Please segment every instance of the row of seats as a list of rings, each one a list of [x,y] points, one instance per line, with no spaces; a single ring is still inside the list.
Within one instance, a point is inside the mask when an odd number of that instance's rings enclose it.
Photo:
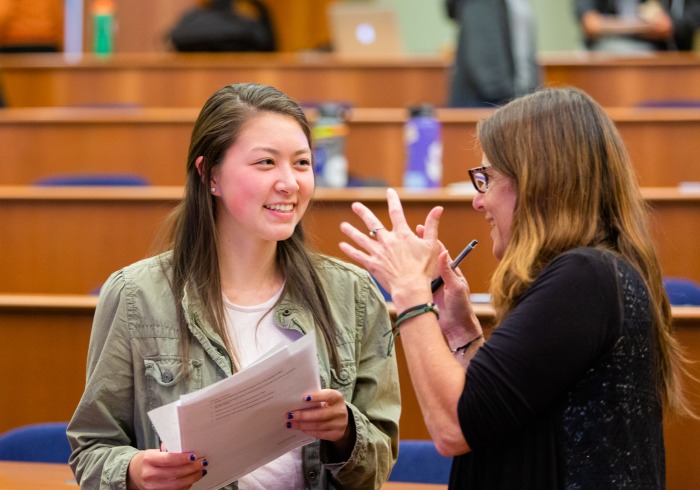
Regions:
[[[155,108],[125,111],[112,108],[26,108],[0,111],[0,144],[6,162],[19,162],[6,166],[0,176],[0,185],[27,185],[51,175],[74,174],[129,174],[139,177],[153,185],[184,185],[184,167],[189,139],[198,109]],[[637,109],[610,106],[605,109],[616,124],[630,153],[642,187],[676,186],[683,182],[700,182],[700,166],[696,165],[695,155],[700,154],[700,140],[695,135],[700,124],[700,109]],[[406,109],[390,108],[358,108],[348,112],[345,148],[351,177],[356,181],[401,186],[405,161],[404,126],[408,116]],[[467,181],[466,169],[480,165],[481,154],[476,141],[476,124],[494,111],[487,109],[438,109],[436,115],[441,124],[443,149],[443,185]],[[314,121],[314,112],[309,110],[309,118]]]

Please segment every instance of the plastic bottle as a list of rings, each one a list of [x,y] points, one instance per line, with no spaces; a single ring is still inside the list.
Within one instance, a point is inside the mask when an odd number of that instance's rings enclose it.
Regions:
[[[114,5],[113,0],[94,0],[92,4],[93,30],[93,50],[97,55],[107,56],[113,53],[114,48],[113,44],[115,23],[114,25]]]
[[[318,106],[318,117],[313,127],[314,149],[314,167],[317,185],[328,187],[346,187],[348,180],[348,163],[344,153],[345,143],[345,138],[348,132],[348,128],[345,119],[345,110],[341,105],[333,103],[323,103]]]
[[[439,121],[435,118],[433,107],[428,104],[409,107],[409,119],[406,123],[404,130],[404,136],[406,147],[406,164],[404,174],[404,188],[433,188],[442,186],[442,151],[441,128]]]

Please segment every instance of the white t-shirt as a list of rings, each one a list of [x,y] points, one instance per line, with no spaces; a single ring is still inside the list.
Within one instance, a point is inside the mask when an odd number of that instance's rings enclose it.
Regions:
[[[253,306],[242,306],[233,304],[224,296],[224,306],[228,331],[237,350],[238,358],[242,369],[250,365],[280,343],[290,344],[302,336],[299,332],[282,328],[275,323],[272,307],[281,295],[282,288],[273,297],[261,304]],[[262,466],[238,480],[239,490],[265,490],[279,488],[298,490],[305,490],[305,484],[302,463],[302,448],[297,448]],[[284,414],[280,414],[279,420],[269,422],[284,424]]]

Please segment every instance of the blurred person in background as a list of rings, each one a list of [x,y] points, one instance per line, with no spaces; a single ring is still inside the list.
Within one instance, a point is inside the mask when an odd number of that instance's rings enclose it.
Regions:
[[[700,28],[700,0],[673,0],[670,11],[673,24],[673,34],[677,49],[681,51],[686,51],[695,49],[700,51],[700,46],[695,39]]]
[[[683,0],[666,0],[662,2],[655,0],[574,0],[575,14],[579,22],[586,47],[592,51],[629,52],[663,51],[679,49],[675,36],[676,31],[681,32],[682,44],[687,45],[687,27],[682,26],[685,7]]]
[[[449,107],[486,107],[502,105],[514,98],[536,90],[541,81],[541,74],[536,58],[536,31],[534,15],[529,0],[446,0],[447,15],[458,22],[459,32],[449,95]]]

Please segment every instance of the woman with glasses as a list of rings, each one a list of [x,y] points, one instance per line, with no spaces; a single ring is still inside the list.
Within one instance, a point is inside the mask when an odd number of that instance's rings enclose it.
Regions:
[[[497,324],[487,341],[470,302],[468,282],[458,270],[450,270],[450,256],[438,240],[438,225],[443,209],[436,206],[415,233],[409,228],[395,190],[387,190],[391,226],[382,222],[364,205],[354,202],[353,210],[374,234],[373,238],[345,222],[340,228],[356,244],[340,243],[343,252],[366,267],[391,294],[398,312],[394,334],[400,334],[411,377],[428,428],[441,454],[454,456],[450,489],[664,488],[665,470],[662,413],[664,405],[689,413],[678,382],[683,363],[677,343],[671,333],[671,315],[650,233],[647,215],[629,158],[616,128],[600,106],[577,89],[546,89],[508,103],[477,126],[483,155],[482,166],[469,172],[477,193],[472,204],[492,227],[493,253],[500,261],[490,284]],[[445,285],[432,295],[429,283],[439,274]]]

